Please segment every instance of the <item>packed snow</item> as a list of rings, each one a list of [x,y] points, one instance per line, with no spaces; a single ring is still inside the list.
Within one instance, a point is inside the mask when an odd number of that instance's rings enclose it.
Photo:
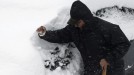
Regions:
[[[81,71],[82,69],[80,64],[82,63],[81,60],[82,60],[78,51],[77,48],[67,48],[67,44],[63,45],[50,43],[40,39],[37,35],[36,30],[40,25],[47,26],[45,27],[49,30],[54,30],[62,28],[66,26],[67,25],[66,23],[70,16],[69,15],[69,10],[73,1],[76,1],[74,0],[52,0],[54,1],[46,0],[0,0],[0,32],[1,36],[0,41],[0,74],[3,75],[54,75],[52,74],[59,75],[70,75],[74,74],[75,75]],[[119,24],[121,28],[126,35],[129,39],[129,40],[134,39],[133,34],[134,36],[134,25],[133,27],[134,22],[133,15],[126,13],[118,12],[118,10],[114,9],[110,11],[110,16],[106,14],[105,15],[110,17],[101,17],[101,18],[116,24]],[[52,55],[48,55],[49,51],[52,51],[58,46],[61,51],[62,51],[60,55],[64,57],[64,52],[66,48],[73,52],[74,53],[73,60],[68,60],[72,63],[67,66],[68,69],[63,70],[58,67],[53,71],[52,71],[48,69],[43,65],[45,65],[44,60],[48,60],[48,59],[52,61],[49,56],[50,56],[54,57]],[[133,4],[134,2],[133,0],[108,0],[110,1],[104,0],[98,0],[100,1],[94,0],[80,0],[83,2],[92,10],[90,11],[96,12],[98,9],[111,6],[117,5],[120,7],[124,6],[134,8]],[[133,67],[131,63],[126,69]]]

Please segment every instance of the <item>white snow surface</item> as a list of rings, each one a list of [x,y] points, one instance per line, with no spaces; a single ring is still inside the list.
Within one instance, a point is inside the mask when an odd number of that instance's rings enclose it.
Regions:
[[[1,33],[0,42],[0,75],[53,75],[50,73],[46,73],[46,69],[44,67],[43,58],[38,49],[42,48],[42,44],[44,43],[39,43],[39,39],[40,40],[35,32],[36,28],[40,26],[41,25],[43,25],[47,27],[47,29],[57,29],[62,28],[66,26],[66,23],[69,17],[69,8],[70,8],[73,1],[76,1],[74,0],[0,0],[0,35]],[[80,0],[83,2],[88,5],[88,7],[92,10],[90,11],[95,11],[100,8],[116,5],[123,6],[131,7],[134,8],[133,4],[134,2],[133,0],[85,0]],[[119,20],[119,22],[125,22],[126,25],[121,27],[129,39],[133,39],[134,29],[134,21],[126,20]],[[64,75],[66,72],[66,75],[71,75],[71,73],[68,69],[68,71],[64,72],[59,71],[59,73],[54,73],[52,74],[59,75],[59,74]],[[114,23],[118,24],[116,20],[114,18],[110,18],[106,20],[108,20]],[[36,42],[36,47],[35,49],[35,45],[32,44]],[[60,14],[58,14],[59,12],[60,10]],[[127,25],[129,22],[129,26]],[[59,9],[64,8],[61,10]],[[120,19],[120,16],[119,18],[116,19]],[[79,66],[78,63],[77,66]],[[72,69],[75,70],[77,69]]]

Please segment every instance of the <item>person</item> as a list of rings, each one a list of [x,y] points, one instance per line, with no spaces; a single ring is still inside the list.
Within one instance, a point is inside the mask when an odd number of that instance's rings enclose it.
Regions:
[[[43,26],[39,27],[36,31],[37,31],[40,38],[48,41],[54,43],[66,43],[73,42],[76,46],[80,52],[83,59],[84,65],[84,75],[98,75],[102,74],[102,70],[107,70],[107,75],[124,75],[124,62],[123,57],[127,52],[130,45],[130,43],[129,41],[118,25],[116,25],[101,19],[94,16],[86,5],[80,1],[75,1],[72,5],[71,7],[70,14],[71,17],[67,23],[68,25],[64,28],[57,30],[52,31],[50,30],[45,30],[47,29]]]

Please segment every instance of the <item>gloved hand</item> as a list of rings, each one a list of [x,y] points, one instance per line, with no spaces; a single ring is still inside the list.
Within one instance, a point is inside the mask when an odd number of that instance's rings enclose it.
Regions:
[[[46,28],[43,26],[39,26],[41,27],[37,28],[36,32],[40,35],[42,35],[46,32]]]

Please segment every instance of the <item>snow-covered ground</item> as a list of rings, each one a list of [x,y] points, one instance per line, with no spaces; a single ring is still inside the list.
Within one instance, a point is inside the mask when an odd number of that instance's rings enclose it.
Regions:
[[[72,2],[76,0],[0,0],[0,35],[1,33],[0,42],[0,75],[45,75],[44,63],[42,60],[42,58],[39,51],[35,48],[30,39],[34,37],[32,36],[36,36],[35,33],[36,28],[40,26],[41,25],[46,25],[48,29],[58,29],[64,27],[66,24],[67,19],[68,21],[69,15],[69,11],[68,11],[71,6]],[[133,4],[134,2],[133,0],[86,0],[80,0],[83,2],[92,10],[90,11],[95,11],[101,8],[107,7],[115,5],[118,5],[119,7],[124,6],[134,8]],[[114,17],[107,19],[108,20],[115,23],[120,23],[122,22],[126,24],[126,25],[121,27],[129,39],[133,39],[134,29],[133,23],[134,24],[133,20],[128,20],[130,21],[120,19],[121,16],[118,16],[115,21]],[[65,8],[63,9],[61,11],[61,8]],[[67,10],[65,10],[66,8],[67,6]],[[60,14],[58,14],[59,12],[60,10]],[[57,17],[56,18],[56,19],[53,18]],[[116,20],[119,19],[118,21]],[[128,24],[129,22],[129,26]]]

